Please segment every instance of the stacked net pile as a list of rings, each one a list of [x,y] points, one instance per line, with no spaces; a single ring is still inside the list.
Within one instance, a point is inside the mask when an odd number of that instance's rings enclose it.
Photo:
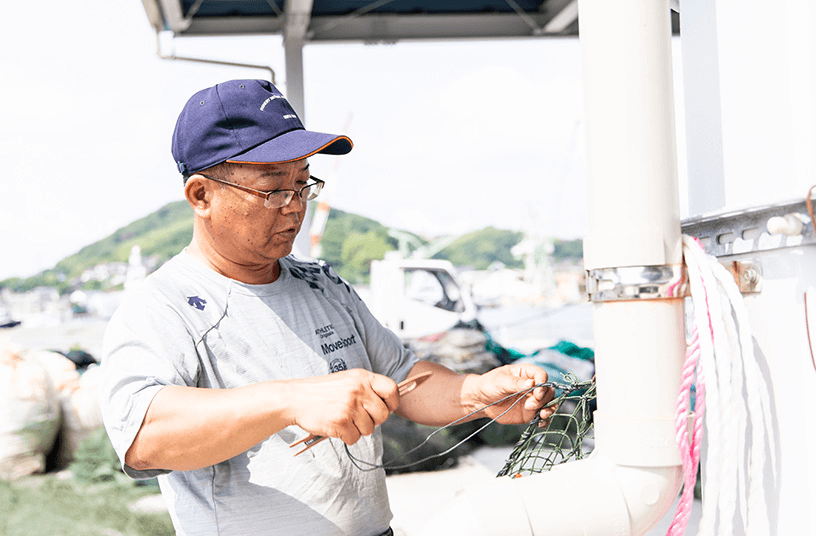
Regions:
[[[589,381],[578,381],[574,375],[566,375],[566,383],[547,383],[556,390],[556,395],[547,407],[556,406],[556,412],[546,424],[539,416],[531,421],[520,437],[497,476],[510,476],[514,478],[550,470],[554,466],[572,460],[581,459],[590,453],[594,444],[592,413],[595,409],[596,387],[594,378]]]

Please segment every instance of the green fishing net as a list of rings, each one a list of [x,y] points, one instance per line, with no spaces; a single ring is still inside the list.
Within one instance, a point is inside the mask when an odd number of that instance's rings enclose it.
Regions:
[[[596,396],[596,385],[594,380],[579,382],[574,375],[568,374],[565,378],[565,383],[549,383],[555,390],[555,397],[547,406],[556,406],[556,411],[547,423],[538,416],[531,421],[520,437],[497,476],[509,476],[514,478],[548,471],[556,465],[569,461],[583,458],[591,452],[594,442],[592,415],[594,409]]]

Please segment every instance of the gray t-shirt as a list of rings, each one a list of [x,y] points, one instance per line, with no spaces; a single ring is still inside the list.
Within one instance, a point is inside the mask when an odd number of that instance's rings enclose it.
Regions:
[[[302,262],[290,256],[280,260],[281,275],[273,284],[247,285],[222,276],[183,252],[146,279],[142,289],[128,296],[109,322],[104,342],[102,402],[104,422],[117,454],[123,461],[155,394],[167,384],[206,388],[233,388],[270,380],[311,377],[352,368],[364,368],[403,381],[418,360],[393,333],[381,326],[351,287],[322,262]],[[387,529],[391,518],[383,470],[361,471],[352,465],[340,439],[328,439],[295,458],[288,444],[308,434],[297,426],[289,426],[241,454],[216,465],[192,471],[136,470],[122,463],[126,473],[133,478],[158,478],[178,535],[376,535]],[[380,429],[348,448],[357,458],[378,462],[383,454]]]

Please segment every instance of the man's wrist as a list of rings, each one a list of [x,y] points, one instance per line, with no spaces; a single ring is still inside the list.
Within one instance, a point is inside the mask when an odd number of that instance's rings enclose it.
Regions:
[[[460,401],[463,411],[463,415],[468,415],[483,408],[486,404],[483,395],[483,390],[481,386],[483,380],[481,375],[471,374],[464,375],[460,392]],[[474,417],[480,417],[478,415]]]

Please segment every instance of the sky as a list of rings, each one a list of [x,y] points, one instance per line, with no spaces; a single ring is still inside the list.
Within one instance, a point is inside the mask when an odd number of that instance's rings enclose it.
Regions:
[[[570,239],[584,236],[587,224],[586,176],[580,51],[577,39],[538,39],[530,40],[455,41],[385,45],[311,44],[304,49],[306,128],[351,136],[355,150],[343,157],[318,155],[309,160],[314,174],[328,182],[323,195],[332,206],[430,237],[464,233],[490,226],[515,230],[536,229],[556,238]],[[29,276],[168,203],[183,199],[181,180],[170,156],[170,141],[175,120],[186,100],[196,91],[228,79],[264,77],[264,71],[164,60],[157,57],[155,37],[138,0],[85,0],[81,2],[15,2],[4,8],[6,25],[0,37],[4,129],[0,149],[7,177],[0,183],[0,277]],[[177,38],[174,51],[179,55],[271,65],[280,89],[286,93],[282,46],[279,37]]]
[[[313,173],[327,182],[322,197],[333,207],[370,217],[388,226],[409,230],[429,238],[468,233],[488,226],[537,233],[561,239],[583,238],[587,232],[588,210],[581,55],[577,38],[473,41],[401,42],[392,45],[310,44],[304,48],[305,124],[311,130],[350,135],[356,147],[343,157],[317,155],[309,160]],[[174,123],[186,100],[197,91],[229,79],[267,77],[267,71],[159,59],[156,53],[156,37],[138,0],[41,0],[4,5],[4,27],[0,35],[0,112],[3,126],[0,150],[5,175],[0,182],[0,278],[30,276],[161,207],[183,199],[182,184],[169,150]],[[688,108],[695,122],[687,133],[701,150],[721,110],[723,180],[728,208],[804,197],[816,174],[816,61],[816,37],[806,16],[790,1],[772,17],[763,10],[741,5],[719,22],[719,43],[694,42],[704,58],[718,45],[721,100],[709,97],[712,86],[691,53],[684,65],[679,38],[672,41],[680,216],[689,215],[689,188],[704,196],[708,193],[711,163],[694,152],[696,185],[688,186],[683,69],[697,69],[690,85],[716,113]],[[276,71],[276,84],[286,94],[282,43],[276,36],[175,39],[176,55],[269,65]],[[744,32],[745,28],[763,27],[762,33]]]

